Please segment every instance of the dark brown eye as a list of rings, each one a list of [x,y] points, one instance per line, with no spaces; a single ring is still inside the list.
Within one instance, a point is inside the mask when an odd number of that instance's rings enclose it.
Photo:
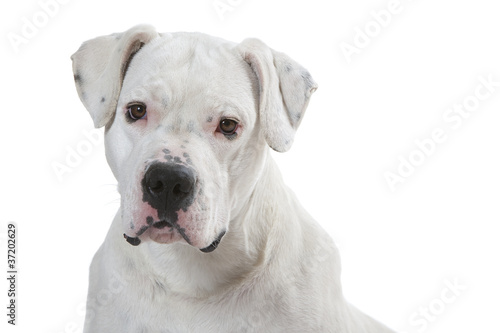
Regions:
[[[230,119],[226,118],[221,120],[218,127],[218,131],[227,136],[233,135],[236,131],[238,127],[238,122],[232,119]]]
[[[145,117],[147,113],[145,104],[140,103],[135,103],[137,104],[132,104],[128,106],[127,110],[129,118],[134,121],[137,120],[141,119]]]

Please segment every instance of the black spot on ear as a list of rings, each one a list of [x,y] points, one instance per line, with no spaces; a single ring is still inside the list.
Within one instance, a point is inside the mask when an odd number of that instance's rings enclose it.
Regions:
[[[102,97],[100,102],[103,103],[104,103],[106,99],[104,98],[106,97]]]
[[[307,87],[311,87],[313,85],[313,81],[312,77],[309,72],[305,71],[301,73],[301,75],[303,79],[304,80]]]
[[[80,84],[82,83],[82,79],[80,75],[78,73],[74,75],[74,79],[75,83]]]
[[[299,112],[298,112],[294,114],[293,113],[292,117],[294,121],[294,122],[298,122],[301,118],[302,114]]]
[[[288,64],[285,64],[284,69],[287,73],[291,72],[293,69],[293,68],[290,63],[286,63]]]

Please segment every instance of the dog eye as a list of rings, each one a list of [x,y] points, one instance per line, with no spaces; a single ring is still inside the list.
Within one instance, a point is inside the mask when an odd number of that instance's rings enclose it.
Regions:
[[[127,108],[127,114],[129,118],[130,119],[134,121],[137,120],[145,118],[147,113],[145,104],[140,103],[136,103],[129,105]]]
[[[238,128],[238,122],[235,120],[227,118],[221,120],[217,129],[217,131],[227,136],[230,136],[234,134]]]

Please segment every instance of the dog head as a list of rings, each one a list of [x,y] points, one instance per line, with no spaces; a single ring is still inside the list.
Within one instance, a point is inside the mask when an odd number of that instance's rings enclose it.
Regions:
[[[213,251],[230,227],[230,221],[241,209],[259,178],[266,156],[266,144],[277,151],[284,152],[291,147],[295,133],[302,119],[310,97],[317,87],[308,71],[284,54],[272,50],[259,40],[249,39],[237,44],[198,33],[159,34],[151,26],[141,25],[122,33],[99,37],[84,43],[72,57],[75,82],[80,99],[91,115],[96,127],[106,126],[105,142],[107,160],[118,182],[124,235],[128,242],[136,246],[143,240],[150,240],[160,243],[184,242],[205,252]]]

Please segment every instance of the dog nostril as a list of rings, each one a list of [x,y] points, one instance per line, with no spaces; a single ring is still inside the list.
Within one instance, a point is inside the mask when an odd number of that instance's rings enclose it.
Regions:
[[[149,190],[151,194],[158,194],[162,192],[164,187],[162,182],[161,181],[157,181],[156,184],[148,186],[148,190]]]
[[[180,184],[176,184],[173,189],[173,194],[175,195],[179,195],[183,193],[181,190],[181,188]]]
[[[179,184],[181,183],[177,184],[173,187],[172,192],[175,196],[179,196],[183,195],[188,194],[191,192],[192,185],[191,183]]]

